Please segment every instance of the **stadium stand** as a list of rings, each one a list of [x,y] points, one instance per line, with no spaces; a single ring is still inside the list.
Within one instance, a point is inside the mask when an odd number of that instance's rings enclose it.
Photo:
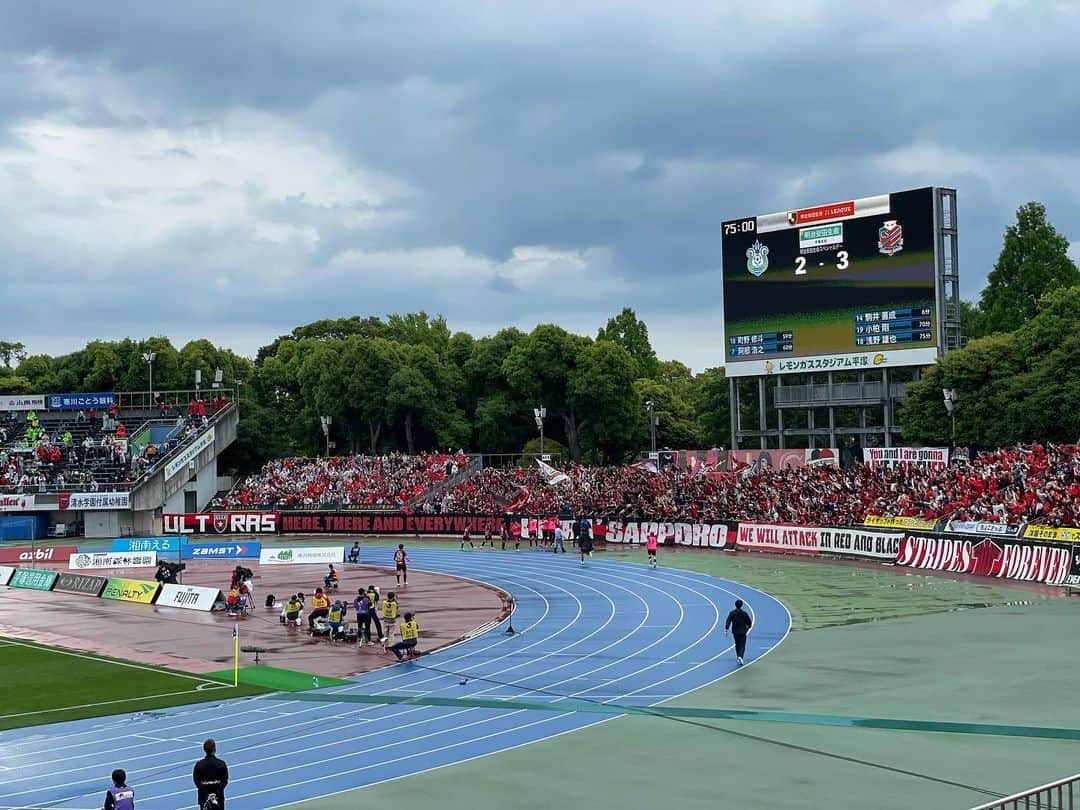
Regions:
[[[213,501],[212,508],[298,508],[331,504],[343,506],[380,506],[401,508],[419,499],[470,464],[469,458],[460,452],[454,455],[438,454],[367,456],[340,456],[325,458],[293,458],[268,462],[259,473],[244,480],[228,494]]]

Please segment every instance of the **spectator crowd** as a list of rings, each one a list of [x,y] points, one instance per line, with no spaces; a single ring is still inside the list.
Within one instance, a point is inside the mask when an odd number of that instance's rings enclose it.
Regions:
[[[783,469],[756,466],[730,471],[698,467],[695,471],[647,464],[606,467],[571,466],[563,471],[569,479],[553,485],[541,470],[529,468],[486,468],[447,487],[446,481],[469,463],[466,455],[358,456],[273,461],[213,505],[217,508],[297,508],[333,505],[402,508],[413,506],[424,513],[469,513],[696,521],[738,520],[795,524],[844,525],[861,523],[868,515],[913,516],[931,520],[982,521],[1016,524],[1024,521],[1053,526],[1076,526],[1080,518],[1080,446],[1031,443],[976,453],[973,459],[956,458],[947,466],[835,466],[814,464]]]

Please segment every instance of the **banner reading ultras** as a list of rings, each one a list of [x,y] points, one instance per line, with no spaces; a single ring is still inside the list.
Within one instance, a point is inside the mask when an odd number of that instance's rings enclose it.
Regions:
[[[924,188],[727,221],[722,224],[725,371],[730,377],[835,370],[866,370],[891,366],[932,364],[938,355],[933,188]]]

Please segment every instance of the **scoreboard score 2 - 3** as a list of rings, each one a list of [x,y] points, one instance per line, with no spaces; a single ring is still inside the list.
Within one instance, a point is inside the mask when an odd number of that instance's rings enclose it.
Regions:
[[[723,222],[722,237],[726,373],[730,376],[839,370],[864,370],[880,366],[932,364],[939,352],[935,262],[934,189],[924,188]]]

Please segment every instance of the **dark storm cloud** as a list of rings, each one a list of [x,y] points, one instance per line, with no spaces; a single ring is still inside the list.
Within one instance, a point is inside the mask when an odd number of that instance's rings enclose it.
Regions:
[[[6,14],[0,29],[0,57],[17,70],[0,72],[0,142],[26,147],[18,123],[42,119],[145,135],[148,157],[216,170],[223,156],[205,154],[251,110],[262,114],[228,156],[238,161],[260,135],[312,145],[341,162],[319,178],[351,170],[379,173],[382,193],[328,195],[314,188],[276,194],[261,174],[186,186],[167,171],[149,187],[119,168],[116,183],[59,201],[46,194],[16,215],[16,233],[0,239],[0,260],[19,257],[20,276],[64,281],[57,299],[71,343],[116,325],[120,313],[134,334],[140,319],[121,309],[133,300],[167,300],[157,332],[220,326],[250,333],[245,350],[303,321],[331,315],[424,308],[495,328],[552,312],[595,322],[625,304],[653,313],[714,313],[718,304],[719,220],[934,183],[960,189],[962,290],[970,298],[981,287],[1013,209],[1029,199],[1042,199],[1062,228],[1080,215],[1079,93],[1069,77],[1080,74],[1075,47],[1080,21],[1071,5],[992,3],[908,3],[887,7],[837,3],[763,4],[752,9],[678,1],[662,4],[401,3],[320,5],[188,3],[28,4]],[[42,212],[107,217],[111,205],[142,196],[183,211],[222,206],[222,223],[170,223],[165,208],[161,236],[124,250],[57,233],[57,245],[39,244]],[[572,258],[540,271],[541,259],[516,257],[519,246],[545,246],[584,259],[579,290],[570,295]],[[208,142],[156,143],[154,132],[209,131]],[[12,332],[30,331],[32,316],[5,303],[0,312]],[[101,293],[103,280],[122,288],[138,282],[140,295]],[[14,159],[0,163],[0,180],[22,168]],[[442,275],[428,263],[458,264]]]

